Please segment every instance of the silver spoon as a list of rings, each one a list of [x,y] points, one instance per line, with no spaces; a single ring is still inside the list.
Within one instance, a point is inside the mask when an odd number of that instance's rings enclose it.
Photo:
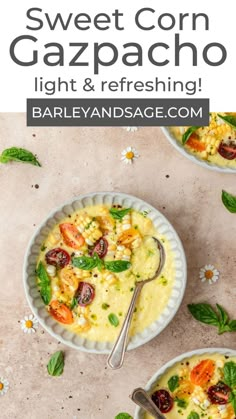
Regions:
[[[155,279],[159,276],[163,268],[165,261],[165,253],[164,248],[160,241],[157,238],[153,237],[157,245],[158,249],[160,253],[160,258],[159,265],[155,274],[152,278],[140,281],[137,281],[135,287],[128,311],[126,315],[125,319],[118,337],[112,350],[108,358],[107,362],[109,366],[113,369],[118,369],[122,367],[124,359],[124,355],[127,347],[128,341],[128,334],[132,318],[133,313],[136,305],[136,302],[140,294],[143,287],[146,283],[150,282]]]
[[[144,389],[140,388],[136,388],[133,392],[131,396],[132,401],[148,412],[156,419],[166,419],[166,418],[161,412],[148,394]]]

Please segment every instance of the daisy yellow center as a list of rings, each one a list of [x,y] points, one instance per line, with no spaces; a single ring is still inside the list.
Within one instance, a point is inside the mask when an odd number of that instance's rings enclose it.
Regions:
[[[130,151],[126,153],[126,158],[131,160],[132,159],[134,158],[134,153],[131,151]]]
[[[25,323],[26,328],[30,328],[29,329],[33,327],[33,322],[31,320],[27,320]]]
[[[207,280],[212,279],[213,275],[214,275],[213,272],[214,271],[208,270],[205,272],[205,275],[206,279],[209,279]]]
[[[0,391],[3,390],[4,386],[4,385],[1,381],[0,383]]]

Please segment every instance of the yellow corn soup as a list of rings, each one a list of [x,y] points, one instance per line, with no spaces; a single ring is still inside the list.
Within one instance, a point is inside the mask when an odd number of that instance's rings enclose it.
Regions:
[[[42,245],[37,265],[37,278],[39,289],[47,310],[58,321],[71,331],[78,333],[83,337],[94,341],[114,341],[117,337],[130,303],[136,282],[143,279],[151,278],[156,272],[159,265],[160,257],[159,251],[153,237],[157,238],[162,242],[166,255],[165,264],[160,276],[144,286],[136,307],[130,331],[132,336],[140,332],[157,320],[166,307],[172,291],[175,274],[174,257],[167,239],[156,230],[147,212],[141,213],[131,209],[118,206],[110,208],[102,205],[88,207],[71,214],[54,227],[45,241]]]
[[[209,126],[203,127],[172,127],[170,130],[178,141],[182,143],[188,133],[188,139],[185,143],[184,147],[191,153],[202,159],[219,166],[232,168],[236,168],[236,113],[211,113]]]
[[[236,357],[231,357],[220,354],[206,354],[194,356],[176,364],[160,377],[153,389],[151,395],[154,402],[160,409],[167,419],[233,419],[236,417],[231,399],[231,394],[236,388]],[[150,419],[154,418],[150,414],[146,413],[143,419]]]

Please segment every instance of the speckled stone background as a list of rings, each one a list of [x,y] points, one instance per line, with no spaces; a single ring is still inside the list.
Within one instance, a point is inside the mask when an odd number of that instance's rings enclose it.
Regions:
[[[220,201],[222,188],[236,194],[235,176],[212,172],[193,164],[178,153],[168,142],[159,128],[140,128],[137,132],[131,133],[122,128],[26,128],[25,114],[0,114],[0,150],[13,145],[27,148],[38,155],[42,168],[17,163],[0,166],[0,186],[1,190],[0,223],[1,238],[0,247],[0,288],[1,292],[0,317],[0,375],[9,380],[10,386],[8,393],[0,398],[0,419],[113,419],[118,412],[125,411],[133,415],[135,407],[129,398],[132,388],[144,385],[162,364],[185,351],[203,347],[223,347],[236,348],[236,334],[217,335],[215,328],[205,326],[195,321],[188,313],[186,305],[191,302],[218,302],[228,309],[230,315],[236,318],[235,291],[236,257],[236,215],[227,212]],[[132,194],[147,201],[164,213],[180,235],[185,249],[188,263],[188,281],[186,293],[181,308],[172,322],[158,337],[142,347],[127,354],[123,369],[113,372],[106,367],[106,356],[87,354],[65,347],[51,337],[40,327],[35,335],[25,335],[20,328],[20,320],[30,312],[26,301],[22,284],[22,266],[26,246],[37,227],[53,208],[81,193],[106,190],[121,191]],[[48,376],[46,366],[49,356],[58,349],[64,349],[66,358],[64,374],[60,378]],[[218,283],[212,285],[201,283],[198,277],[199,269],[209,263],[215,265],[221,273]],[[131,167],[120,161],[121,151],[129,145],[134,146],[141,156]]]

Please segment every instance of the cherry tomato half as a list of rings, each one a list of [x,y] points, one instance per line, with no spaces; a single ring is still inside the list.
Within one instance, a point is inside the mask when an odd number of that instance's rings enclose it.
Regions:
[[[162,413],[168,413],[172,408],[174,403],[173,399],[167,390],[162,389],[153,393],[151,397],[153,401],[157,406]]]
[[[62,235],[64,243],[68,246],[73,248],[76,249],[80,249],[83,245],[85,241],[83,237],[77,229],[75,225],[68,223],[62,223],[64,224],[60,224],[60,231]]]
[[[59,322],[65,324],[72,324],[73,322],[73,318],[71,310],[64,304],[56,300],[54,300],[50,303],[49,310],[50,314]]]
[[[46,253],[45,257],[47,264],[56,266],[57,269],[63,268],[70,263],[70,256],[64,249],[58,248],[56,248],[51,250]]]
[[[88,305],[91,304],[95,296],[95,290],[93,286],[89,283],[85,282],[80,282],[79,285],[78,289],[76,293],[76,297],[78,301],[78,304],[83,307]]]
[[[231,160],[236,159],[236,141],[233,141],[233,140],[228,143],[227,143],[223,141],[221,143],[218,150],[219,154],[224,158],[228,160]]]
[[[206,147],[200,140],[197,134],[193,133],[190,137],[186,144],[187,145],[194,150],[198,151],[200,152],[205,151]]]
[[[190,379],[193,384],[201,386],[207,383],[212,377],[214,373],[215,367],[215,365],[213,361],[209,359],[205,359],[207,360],[203,360],[192,369],[190,375]]]
[[[103,237],[101,237],[95,244],[95,245],[92,251],[92,255],[96,252],[100,259],[104,258],[107,253],[108,248],[108,244],[107,240]]]
[[[226,404],[229,400],[229,398],[231,391],[230,387],[223,383],[219,383],[216,385],[212,385],[214,386],[209,387],[208,392],[207,390],[208,397],[212,404],[217,404],[222,405]]]

